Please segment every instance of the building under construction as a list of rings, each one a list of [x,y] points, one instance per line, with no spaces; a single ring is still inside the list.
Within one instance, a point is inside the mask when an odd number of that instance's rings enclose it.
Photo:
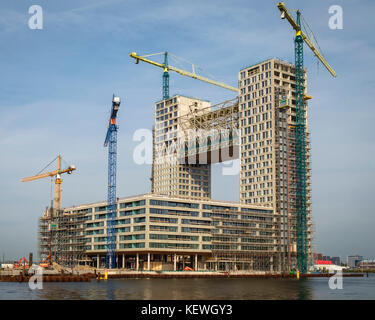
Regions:
[[[204,100],[178,95],[155,102],[155,121],[153,131],[153,160],[151,194],[117,200],[115,223],[116,247],[116,267],[140,270],[178,270],[187,266],[202,270],[237,270],[271,272],[284,272],[296,267],[297,249],[296,188],[296,88],[294,65],[277,59],[270,59],[240,70],[238,77],[238,97],[214,106]],[[98,267],[105,266],[107,245],[106,241],[107,205],[103,202],[62,209],[53,214],[47,210],[40,220],[39,240],[41,257],[52,253],[55,261],[62,264],[83,263]],[[239,203],[211,201],[211,164],[239,158]],[[304,236],[308,254],[311,254],[310,149],[308,125],[304,142],[307,151],[303,160],[306,180],[306,226]]]
[[[243,270],[276,272],[281,270],[277,220],[271,208],[229,202],[208,200],[189,200],[153,194],[147,194],[126,198],[119,198],[117,205],[117,215],[115,221],[116,247],[116,267],[137,270],[183,270],[186,266],[199,270]],[[107,202],[101,202],[76,206],[64,209],[60,216],[50,220],[47,216],[40,219],[40,244],[41,254],[47,255],[50,249],[51,240],[55,261],[62,265],[87,264],[99,268],[105,267],[107,242],[106,236]],[[52,222],[56,225],[51,239],[48,225]]]
[[[116,116],[120,104],[114,100],[105,145],[109,145],[108,178],[108,198],[106,202],[61,209],[58,183],[60,173],[71,173],[74,167],[49,173],[56,174],[57,194],[52,212],[47,211],[40,220],[40,252],[43,257],[48,256],[62,264],[84,263],[99,267],[103,266],[147,270],[179,270],[187,265],[196,269],[274,272],[286,272],[296,267],[302,274],[307,272],[308,261],[311,256],[312,230],[311,207],[311,178],[310,135],[308,121],[307,77],[304,65],[303,44],[307,45],[332,76],[337,75],[318,50],[319,45],[306,35],[312,33],[298,9],[295,19],[282,2],[276,5],[282,18],[289,22],[295,33],[294,48],[295,60],[293,64],[274,58],[245,67],[238,72],[238,87],[233,87],[197,74],[193,63],[191,72],[169,65],[168,57],[177,58],[167,52],[141,56],[131,51],[130,56],[137,65],[141,61],[163,69],[162,99],[154,104],[155,118],[153,129],[153,159],[150,194],[116,200],[116,171],[117,133]],[[206,100],[179,95],[169,96],[169,75],[170,71],[236,92],[233,99],[214,105]],[[239,171],[230,173],[239,175],[239,203],[212,201],[211,164],[238,159]],[[164,63],[159,63],[148,58],[160,54],[164,55]]]
[[[40,258],[44,257],[53,257],[53,261],[59,264],[72,267],[73,266],[80,263],[85,263],[86,240],[85,238],[86,210],[74,211],[74,214],[66,214],[65,210],[59,210],[55,211],[50,208],[47,208],[43,214],[39,219],[39,236],[38,234],[39,249],[38,254]]]

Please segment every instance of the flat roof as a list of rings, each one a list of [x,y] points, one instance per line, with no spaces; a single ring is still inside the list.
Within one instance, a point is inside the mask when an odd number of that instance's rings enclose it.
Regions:
[[[197,97],[193,97],[177,93],[178,94],[176,94],[171,97],[167,99],[162,99],[155,102],[155,103],[159,103],[164,101],[169,100],[175,97],[185,97],[185,98],[198,100],[206,102],[211,102],[208,100],[202,99]]]
[[[271,57],[273,58],[269,58],[258,62],[251,65],[249,65],[239,70],[241,71],[255,66],[263,63],[267,61],[274,60],[275,60],[291,65],[295,66],[294,65],[292,62],[289,62],[277,57]]]
[[[239,206],[249,208],[268,210],[274,210],[272,207],[262,206],[250,204],[246,204],[235,201],[217,200],[211,199],[207,200],[203,199],[202,200],[196,199],[186,199],[177,197],[173,197],[166,195],[151,193],[147,193],[145,194],[140,194],[132,196],[129,196],[118,198],[117,202],[123,202],[131,200],[135,200],[145,198],[157,198],[162,199],[168,201],[185,202],[192,203],[206,203],[216,205],[214,204],[225,206]],[[95,202],[80,204],[66,207],[62,208],[65,210],[76,210],[84,207],[91,206],[103,206],[107,205],[107,201],[101,201]]]

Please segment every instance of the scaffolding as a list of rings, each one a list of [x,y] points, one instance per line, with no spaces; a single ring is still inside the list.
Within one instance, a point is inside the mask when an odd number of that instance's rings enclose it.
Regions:
[[[305,148],[303,166],[299,165],[300,155],[297,159],[296,130],[296,107],[294,102],[283,87],[276,88],[275,97],[275,115],[276,141],[275,145],[276,157],[276,211],[279,215],[280,238],[281,242],[279,247],[282,265],[284,269],[299,268],[297,259],[298,253],[298,242],[301,241],[301,233],[304,233],[306,256],[306,260],[311,253],[311,178],[310,170],[311,170],[310,152],[310,135],[307,129],[304,132],[304,140]],[[306,213],[304,227],[301,224],[298,213],[302,199],[298,196],[297,185],[297,170],[301,175],[301,170],[305,170],[305,186],[306,184],[303,207]]]
[[[72,267],[77,264],[86,257],[85,253],[86,247],[85,231],[86,215],[86,209],[72,213],[67,213],[62,210],[54,211],[48,207],[39,220],[39,231],[38,240],[39,244],[38,253],[40,260],[44,260],[50,255],[53,262],[57,263],[60,265]]]
[[[52,220],[51,216],[52,214],[52,209],[48,208],[47,207],[43,214],[39,219],[38,224],[38,257],[40,261],[44,260],[48,257],[52,250],[52,234],[49,227]]]
[[[277,242],[278,244],[278,237],[277,222],[274,216],[264,212],[258,211],[256,209],[245,212],[236,210],[224,209],[226,210],[212,210],[211,217],[213,226],[211,243],[212,257],[207,261],[209,269],[222,271],[271,272],[276,272],[281,271],[279,260]]]
[[[151,193],[154,193],[155,189],[154,184],[154,173],[155,159],[156,157],[155,152],[156,154],[155,147],[156,142],[155,135],[155,124],[152,128],[152,142],[153,140],[152,147],[152,160],[151,175],[150,179],[151,185]]]

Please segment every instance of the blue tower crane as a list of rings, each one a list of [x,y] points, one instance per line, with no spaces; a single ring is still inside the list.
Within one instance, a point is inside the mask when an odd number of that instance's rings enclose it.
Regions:
[[[117,210],[116,187],[117,151],[117,133],[118,127],[116,124],[117,113],[120,106],[120,98],[114,95],[113,96],[111,113],[107,132],[104,144],[104,148],[108,146],[108,193],[107,202],[108,200],[107,209],[107,241],[106,264],[106,268],[116,268],[115,254],[116,244],[115,221]]]

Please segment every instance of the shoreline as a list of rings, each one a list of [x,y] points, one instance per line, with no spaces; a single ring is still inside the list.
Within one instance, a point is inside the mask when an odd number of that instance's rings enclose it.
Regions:
[[[276,273],[250,273],[228,272],[189,271],[135,271],[109,270],[107,276],[108,279],[136,279],[143,278],[164,279],[168,278],[187,279],[199,278],[224,279],[243,279],[247,278],[260,279],[298,279],[296,274]],[[92,280],[101,281],[105,281],[105,269],[98,270],[76,274],[63,274],[59,273],[43,275],[43,282],[89,282]],[[31,276],[23,273],[15,274],[0,275],[0,282],[28,282]],[[331,273],[310,273],[306,274],[300,274],[298,278],[330,278],[336,274]],[[365,277],[367,273],[343,273],[342,277]]]

